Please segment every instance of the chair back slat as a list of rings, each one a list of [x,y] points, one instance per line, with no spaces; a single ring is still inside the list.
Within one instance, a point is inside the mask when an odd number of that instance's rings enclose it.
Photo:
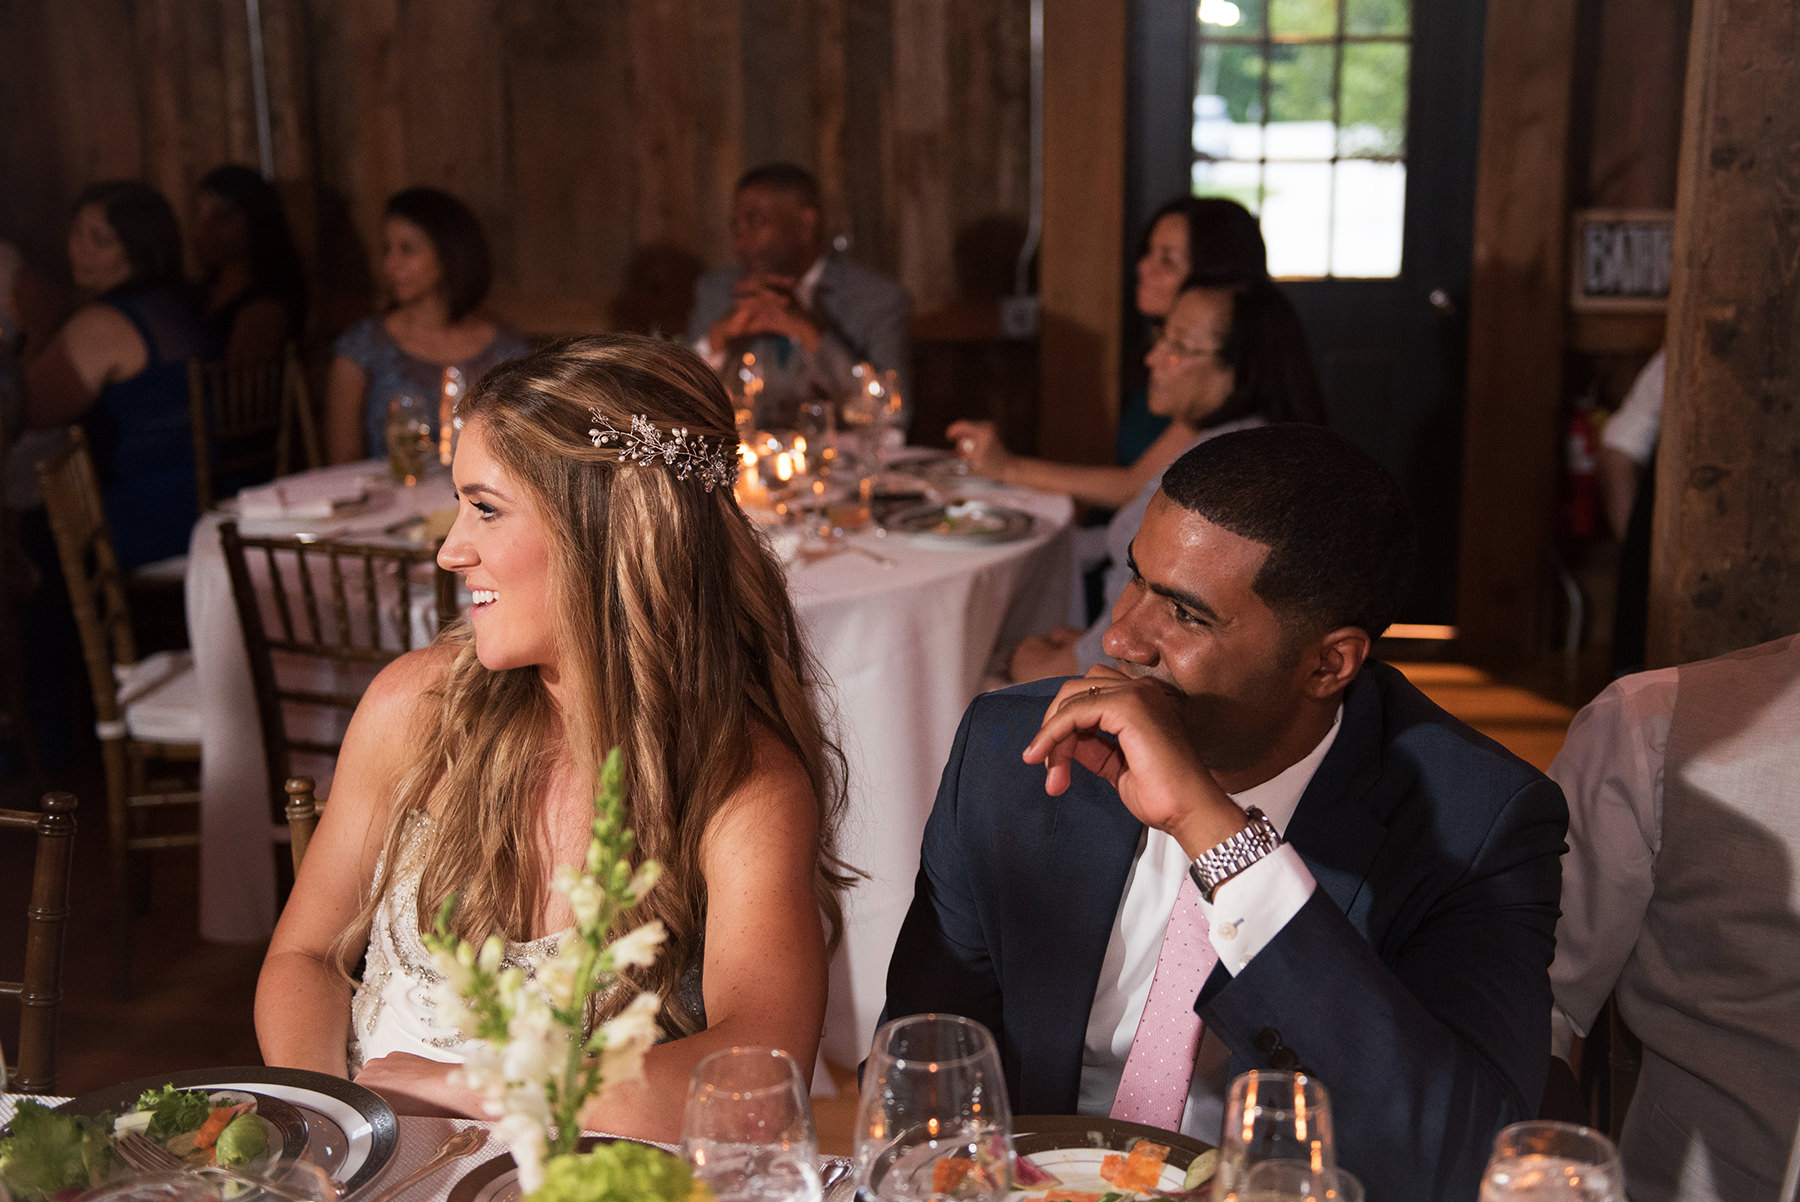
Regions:
[[[18,998],[20,1010],[20,1032],[16,1064],[8,1074],[8,1088],[17,1093],[48,1095],[56,1092],[56,1028],[60,1004],[65,926],[69,909],[69,888],[77,802],[73,794],[57,792],[44,795],[41,813],[0,810],[0,830],[32,831],[35,843],[31,893],[25,916],[25,952],[22,981],[0,983],[0,994]]]
[[[195,448],[197,499],[201,513],[211,509],[219,495],[295,471],[294,434],[298,432],[307,467],[320,467],[321,457],[297,349],[290,343],[283,354],[269,358],[227,362],[188,362],[190,414]]]
[[[100,487],[83,430],[73,426],[65,446],[38,467],[50,527],[69,591],[98,718],[103,723],[118,722],[120,715],[114,666],[134,664],[138,659],[123,576],[114,551]]]
[[[296,753],[336,754],[343,726],[375,671],[412,648],[410,573],[428,569],[439,579],[432,626],[438,628],[455,618],[453,578],[436,565],[436,546],[338,541],[308,536],[256,537],[241,534],[235,522],[220,525],[220,536],[252,670],[271,798],[277,822],[282,819],[286,786]],[[331,737],[290,726],[284,708],[330,723]],[[265,614],[273,608],[281,628],[271,632]],[[254,579],[249,566],[254,561],[262,570],[262,579]],[[282,656],[282,672],[276,670],[275,656]],[[303,611],[294,622],[293,608]]]

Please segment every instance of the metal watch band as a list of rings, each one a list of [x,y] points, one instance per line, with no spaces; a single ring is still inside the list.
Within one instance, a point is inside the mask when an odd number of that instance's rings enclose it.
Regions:
[[[1189,871],[1194,882],[1207,902],[1212,903],[1217,887],[1280,847],[1283,841],[1272,823],[1260,809],[1251,806],[1245,811],[1249,823],[1244,829],[1205,851],[1191,863]]]

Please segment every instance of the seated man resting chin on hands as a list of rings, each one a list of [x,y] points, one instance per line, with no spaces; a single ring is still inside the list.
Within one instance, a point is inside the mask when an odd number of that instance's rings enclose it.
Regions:
[[[1392,668],[1368,660],[1371,643],[1388,622],[1411,557],[1411,521],[1398,487],[1371,459],[1322,427],[1279,425],[1224,435],[1198,445],[1170,469],[1132,544],[1132,575],[1105,640],[1120,667],[980,696],[963,719],[926,832],[916,894],[889,965],[887,1017],[931,1010],[968,1015],[995,1031],[1016,1112],[1110,1114],[1218,1141],[1228,1079],[1248,1069],[1304,1068],[1331,1092],[1339,1163],[1364,1180],[1370,1202],[1473,1198],[1496,1131],[1537,1112],[1547,1068],[1549,980],[1567,814],[1559,790],[1540,773],[1433,705]],[[1156,1072],[1174,1054],[1178,1072]]]

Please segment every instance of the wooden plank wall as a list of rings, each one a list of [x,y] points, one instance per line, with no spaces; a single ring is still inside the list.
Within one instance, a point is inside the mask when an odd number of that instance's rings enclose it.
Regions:
[[[304,219],[301,237],[321,265],[325,324],[338,326],[376,301],[372,260],[384,198],[410,183],[443,186],[463,196],[484,219],[496,250],[495,314],[536,335],[621,325],[679,327],[694,273],[730,258],[726,219],[731,184],[742,168],[779,157],[797,160],[821,174],[831,227],[859,258],[902,279],[922,314],[949,306],[959,285],[951,254],[959,233],[999,217],[1020,225],[1027,209],[1029,0],[262,0],[274,110],[276,173]],[[256,161],[243,0],[85,0],[67,5],[0,3],[0,44],[8,47],[9,70],[0,74],[0,233],[60,270],[68,200],[91,179],[134,175],[158,184],[186,214],[194,180],[222,160]]]
[[[1649,663],[1662,666],[1708,657],[1800,630],[1800,304],[1800,180],[1793,151],[1800,142],[1800,109],[1790,102],[1800,84],[1800,7],[1696,0],[1677,213],[1667,390],[1659,455],[1650,594]]]

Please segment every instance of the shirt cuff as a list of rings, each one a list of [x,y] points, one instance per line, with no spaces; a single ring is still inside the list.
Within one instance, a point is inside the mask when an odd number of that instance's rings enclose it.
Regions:
[[[1212,904],[1201,900],[1208,922],[1209,934],[1220,961],[1235,978],[1304,905],[1317,885],[1295,848],[1285,844],[1218,886]]]

